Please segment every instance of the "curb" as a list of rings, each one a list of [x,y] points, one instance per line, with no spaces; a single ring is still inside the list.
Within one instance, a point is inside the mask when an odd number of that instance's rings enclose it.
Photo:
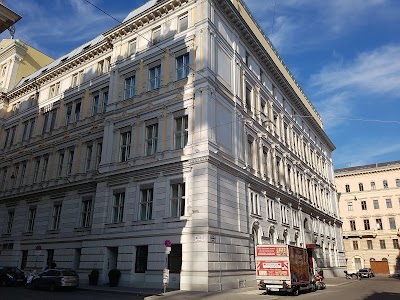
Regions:
[[[77,290],[86,291],[87,291],[102,293],[120,294],[125,295],[138,295],[146,297],[160,294],[163,291],[151,293],[143,291],[131,291],[127,290],[109,289],[95,289],[83,287],[77,287]]]

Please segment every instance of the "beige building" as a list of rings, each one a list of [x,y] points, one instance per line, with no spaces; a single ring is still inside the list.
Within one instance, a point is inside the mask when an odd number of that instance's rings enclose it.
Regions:
[[[337,189],[340,194],[339,201],[340,212],[343,222],[343,232],[348,270],[353,271],[362,268],[372,268],[375,273],[394,273],[396,269],[396,259],[399,254],[400,197],[400,160],[391,162],[381,163],[369,165],[339,169],[335,170],[335,174]]]

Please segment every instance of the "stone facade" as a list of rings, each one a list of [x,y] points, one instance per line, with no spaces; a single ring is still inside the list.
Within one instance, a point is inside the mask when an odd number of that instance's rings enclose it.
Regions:
[[[399,236],[400,212],[400,161],[391,162],[339,169],[335,170],[337,189],[340,194],[339,204],[341,216],[343,220],[343,227],[344,243],[346,251],[347,268],[352,271],[362,268],[371,268],[371,262],[381,262],[383,266],[387,261],[388,271],[378,270],[380,272],[393,274],[395,270],[400,268],[396,259],[399,255]]]
[[[129,14],[123,23],[28,77],[3,98],[4,125],[1,130],[0,197],[1,261],[28,269],[41,268],[53,260],[58,266],[76,268],[84,282],[92,269],[100,269],[102,283],[106,283],[108,270],[116,267],[122,271],[121,285],[149,286],[161,285],[165,258],[165,239],[173,242],[168,264],[171,271],[170,286],[181,289],[211,291],[255,285],[254,245],[264,243],[287,243],[307,248],[314,268],[325,268],[327,275],[335,275],[344,264],[342,237],[331,156],[334,146],[323,130],[321,119],[245,6],[239,1],[151,1]],[[17,101],[28,102],[37,98],[37,104],[20,111],[18,115],[9,115],[10,106]]]

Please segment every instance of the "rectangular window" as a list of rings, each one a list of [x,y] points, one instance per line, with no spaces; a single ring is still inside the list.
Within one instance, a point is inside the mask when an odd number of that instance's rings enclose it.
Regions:
[[[54,230],[58,230],[60,225],[61,211],[62,205],[60,204],[56,204],[53,206],[52,221],[52,225],[51,229]]]
[[[39,158],[35,160],[35,164],[34,173],[33,182],[36,183],[37,183],[38,179],[39,172],[40,162],[40,158]]]
[[[132,55],[136,53],[137,43],[136,39],[134,39],[130,41],[129,44],[129,55]]]
[[[180,80],[184,78],[188,77],[190,69],[189,64],[189,54],[187,53],[185,54],[180,56],[176,58],[177,77],[177,80]]]
[[[178,24],[178,32],[182,32],[186,30],[188,27],[188,15],[187,13],[179,17]]]
[[[356,231],[356,225],[355,220],[350,220],[350,223],[351,231]]]
[[[91,145],[87,145],[86,154],[86,162],[85,167],[86,171],[87,171],[91,170],[91,166],[92,156],[93,146]]]
[[[58,166],[58,170],[57,175],[58,177],[62,177],[63,175],[63,171],[64,155],[65,157],[64,152],[60,152],[59,155]]]
[[[353,250],[358,250],[359,249],[358,246],[358,241],[353,241]]]
[[[14,171],[14,172],[11,177],[12,179],[12,187],[14,188],[16,186],[17,180],[19,173],[19,164],[17,164],[16,166],[15,164]]]
[[[76,102],[75,107],[75,122],[81,121],[80,120],[81,106],[81,102],[79,101],[80,102]]]
[[[396,179],[396,187],[400,187],[400,179]]]
[[[145,273],[147,269],[148,255],[148,247],[147,245],[145,246],[136,246],[136,250],[135,269],[135,273]]]
[[[30,128],[29,135],[29,139],[32,138],[33,134],[34,134],[35,126],[35,119],[32,119],[30,122]]]
[[[379,209],[379,200],[373,200],[374,208],[375,209]]]
[[[252,167],[253,165],[253,141],[252,139],[248,139],[247,142],[247,163],[249,167]]]
[[[367,208],[366,201],[361,201],[361,206],[362,210],[367,210]]]
[[[6,181],[7,183],[7,177],[8,169],[9,168],[5,167],[1,170],[3,170],[2,174],[3,174],[2,178],[1,185],[0,189],[7,188]]]
[[[130,132],[122,132],[120,138],[120,162],[124,162],[128,160],[130,156],[131,134]]]
[[[51,114],[50,130],[50,132],[53,131],[56,125],[57,113],[56,109],[55,111],[54,109]]]
[[[367,248],[368,250],[372,250],[373,248],[373,244],[372,240],[367,240]]]
[[[44,181],[46,180],[48,165],[49,160],[49,156],[45,156],[47,157],[44,157],[43,161],[42,174],[41,180]]]
[[[345,188],[347,193],[351,192],[350,191],[350,187],[347,183],[345,186]]]
[[[71,104],[67,106],[66,117],[65,121],[65,125],[69,125],[71,123],[72,111],[72,104]]]
[[[149,90],[151,91],[159,88],[161,84],[161,65],[159,65],[149,69]]]
[[[60,84],[60,82],[59,82],[55,84],[50,86],[50,91],[49,96],[50,98],[55,96],[59,94]]]
[[[383,187],[384,189],[388,189],[388,184],[387,180],[383,180]]]
[[[386,199],[386,204],[387,208],[392,208],[392,203],[391,199]]]
[[[252,109],[252,90],[250,86],[246,85],[246,93],[245,97],[246,105],[247,110],[251,111]]]
[[[182,245],[180,244],[173,244],[171,247],[171,252],[169,256],[168,263],[168,268],[170,271],[170,273],[179,273],[181,272],[182,258]]]
[[[363,184],[361,183],[359,183],[359,191],[363,191]]]
[[[6,226],[5,234],[11,234],[13,224],[14,216],[14,211],[9,211],[8,214]]]
[[[146,147],[146,155],[154,155],[157,151],[158,130],[158,124],[154,124],[152,125],[146,126],[146,141],[145,139]]]
[[[50,113],[48,112],[44,114],[44,118],[42,131],[42,135],[47,132],[47,128],[49,119],[49,115]]]
[[[364,219],[364,229],[366,230],[370,230],[370,223],[369,219]]]
[[[141,189],[140,194],[141,192],[140,205],[140,220],[148,220],[152,219],[153,201],[153,188],[148,188],[150,189]]]
[[[394,217],[390,217],[389,220],[390,229],[396,229],[396,222]]]
[[[382,225],[382,221],[379,217],[377,220],[376,218],[376,224],[377,230],[382,230],[383,229]]]
[[[10,129],[6,129],[6,135],[4,147],[5,149],[8,145],[9,136],[10,132]]]
[[[376,189],[376,185],[374,181],[371,181],[371,190],[375,190]]]
[[[184,216],[185,214],[185,183],[179,183],[177,184],[172,184],[171,187],[171,200],[170,198],[171,204],[171,217],[175,217]]]
[[[22,141],[25,141],[27,138],[28,129],[29,125],[29,121],[27,121],[23,123],[24,128],[23,129]]]
[[[14,139],[16,130],[16,126],[15,126],[11,128],[11,132],[10,145],[11,147],[14,143]]]
[[[385,240],[380,240],[380,248],[382,249],[386,249],[386,247]]]
[[[348,202],[347,206],[348,210],[349,211],[353,211],[353,203],[352,202]]]
[[[27,164],[25,163],[23,163],[21,171],[20,180],[20,184],[18,185],[23,186],[24,184],[25,176],[26,172]]]
[[[79,80],[78,73],[76,73],[72,75],[71,86],[73,88],[78,86],[79,84]]]
[[[112,218],[112,222],[115,223],[119,223],[123,222],[124,208],[125,192],[120,192],[122,193],[117,193],[112,196],[114,196],[113,203]]]
[[[400,240],[396,239],[391,240],[393,241],[393,248],[395,249],[399,249],[400,248],[399,245],[399,241]]]
[[[34,228],[35,218],[36,216],[36,212],[37,208],[35,207],[31,207],[30,209],[29,207],[28,219],[27,228],[27,232],[33,232]]]
[[[250,192],[250,206],[251,214],[258,215],[259,215],[259,201],[258,194],[254,192]]]
[[[153,29],[152,34],[152,44],[154,45],[159,43],[161,38],[161,27],[156,27],[158,28]]]
[[[70,149],[69,152],[67,168],[67,174],[70,175],[73,173],[73,169],[74,155],[74,149]]]
[[[97,170],[101,162],[102,147],[102,143],[100,142],[97,143],[96,156],[96,167],[95,169]]]
[[[109,94],[107,90],[106,92],[103,93],[103,97],[102,112],[105,113],[107,109],[108,102],[108,98]]]
[[[99,95],[95,95],[93,98],[93,115],[97,115],[99,112]]]
[[[87,228],[91,226],[92,207],[92,199],[85,199],[82,201],[81,216],[81,227]]]
[[[188,140],[188,114],[184,116],[175,118],[175,130],[174,134],[175,142],[175,149],[180,149],[184,148],[187,144]]]
[[[134,97],[135,91],[135,76],[132,76],[125,79],[124,96],[124,100],[129,99],[133,97]]]

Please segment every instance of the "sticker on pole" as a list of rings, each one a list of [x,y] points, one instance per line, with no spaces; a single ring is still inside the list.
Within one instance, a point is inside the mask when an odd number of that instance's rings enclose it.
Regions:
[[[171,247],[166,247],[165,255],[166,254],[170,254],[171,252]]]
[[[169,283],[169,269],[164,269],[163,272],[163,284],[165,285]]]

